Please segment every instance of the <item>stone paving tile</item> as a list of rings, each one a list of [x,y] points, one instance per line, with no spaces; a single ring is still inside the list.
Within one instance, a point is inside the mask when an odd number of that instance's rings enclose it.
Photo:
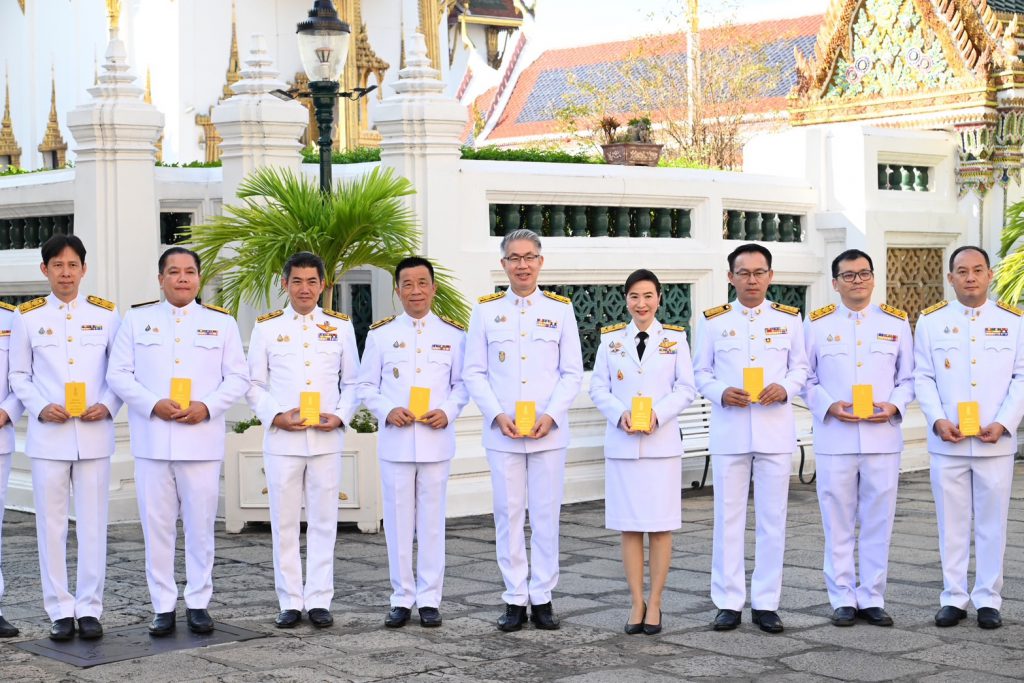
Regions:
[[[810,649],[812,645],[784,635],[772,635],[757,631],[748,632],[739,630],[728,632],[718,632],[702,630],[684,634],[667,636],[662,640],[679,644],[693,650],[707,651],[725,655],[747,657],[755,659],[768,658],[776,658]]]
[[[847,681],[888,681],[906,677],[915,681],[925,674],[932,673],[938,667],[922,662],[914,662],[895,657],[874,655],[846,650],[819,650],[781,658],[780,663],[796,670]]]
[[[946,666],[965,668],[988,673],[1019,678],[1024,667],[1024,655],[1019,651],[996,647],[991,645],[972,642],[946,643],[934,648],[905,654],[905,658]]]

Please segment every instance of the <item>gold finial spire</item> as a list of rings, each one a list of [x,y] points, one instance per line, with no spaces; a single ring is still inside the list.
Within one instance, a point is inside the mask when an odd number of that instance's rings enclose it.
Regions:
[[[60,131],[57,113],[55,87],[55,73],[51,67],[51,106],[47,126],[43,140],[38,149],[44,156],[44,168],[62,168],[65,164],[67,145],[63,140]]]
[[[238,49],[237,32],[237,20],[236,1],[232,0],[231,36],[228,67],[226,73],[226,81],[222,91],[222,96],[221,101],[232,97],[234,93],[230,86],[240,80],[240,62]]]
[[[144,97],[144,102],[148,104],[152,104],[152,88],[151,69],[147,65],[146,74],[146,79]]]
[[[94,51],[94,86],[99,85],[98,75],[98,60],[96,55]]]
[[[19,5],[24,16],[25,10],[25,0],[18,0]]]
[[[119,30],[119,26],[121,10],[121,0],[106,0],[107,13],[111,32],[116,32]]]
[[[20,165],[21,148],[18,145],[13,132],[13,127],[10,112],[10,104],[9,73],[5,66],[5,97],[3,117],[0,126],[0,157],[8,157],[8,165],[16,167]],[[0,166],[1,171],[4,166]]]

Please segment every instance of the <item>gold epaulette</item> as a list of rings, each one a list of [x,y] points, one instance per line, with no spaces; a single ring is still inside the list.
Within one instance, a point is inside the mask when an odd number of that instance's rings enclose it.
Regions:
[[[112,312],[116,307],[115,303],[110,301],[90,294],[86,299],[88,303],[105,309]]]
[[[338,319],[346,321],[350,321],[350,317],[348,315],[329,309],[324,309],[323,311],[325,315]]]
[[[39,297],[23,303],[18,306],[17,309],[22,315],[44,306],[47,301],[45,297]]]
[[[799,308],[774,302],[770,305],[773,309],[790,315],[797,316],[800,314]]]
[[[0,302],[0,309],[10,311],[14,311],[18,308],[11,304],[1,301]]]
[[[881,310],[890,315],[906,321],[908,320],[908,314],[904,311],[895,307],[889,305],[883,302],[880,306]]]
[[[607,326],[601,328],[601,335],[621,330],[627,327],[627,323],[623,322],[618,323]]]
[[[130,308],[138,308],[155,304],[159,303],[159,300],[152,300],[154,301],[140,302],[142,303],[133,304]]]
[[[829,304],[829,305],[819,308],[811,312],[809,317],[812,322],[824,317],[836,311],[838,307],[834,304]]]
[[[677,325],[669,324],[663,324],[663,329],[680,332],[686,332],[685,327]]]
[[[497,300],[505,296],[505,292],[501,291],[479,297],[478,299],[478,303],[485,303]]]
[[[943,300],[921,311],[921,315],[924,316],[928,315],[943,308],[948,305],[948,301]]]
[[[710,320],[727,312],[731,311],[731,304],[726,304],[714,308],[708,309],[703,312],[704,317],[708,320]]]
[[[389,316],[389,317],[379,320],[375,322],[370,325],[369,330],[373,330],[385,325],[389,323],[394,320],[396,316]]]
[[[571,299],[567,297],[548,291],[543,291],[544,296],[550,299],[566,304],[571,304]]]
[[[1024,311],[1017,307],[1007,303],[998,300],[997,305],[998,307],[1011,313],[1019,317],[1024,315]]]
[[[256,320],[257,323],[261,323],[278,317],[283,315],[283,310],[279,309],[259,316]]]
[[[439,316],[442,321],[462,331],[466,331],[466,327],[461,323],[455,320],[445,316]]]
[[[230,316],[231,314],[229,310],[225,308],[218,306],[210,304],[202,304],[202,307],[211,310]]]

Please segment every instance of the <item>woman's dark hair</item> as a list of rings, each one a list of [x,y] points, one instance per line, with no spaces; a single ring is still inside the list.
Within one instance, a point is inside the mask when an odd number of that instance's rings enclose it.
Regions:
[[[652,271],[645,269],[639,269],[630,274],[625,281],[625,292],[627,295],[633,286],[642,281],[648,281],[654,284],[656,292],[660,298],[661,290],[661,284],[658,278]]]

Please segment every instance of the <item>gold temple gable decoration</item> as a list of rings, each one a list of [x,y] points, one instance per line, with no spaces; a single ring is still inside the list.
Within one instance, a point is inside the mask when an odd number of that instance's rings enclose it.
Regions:
[[[148,104],[152,104],[152,86],[151,71],[149,67],[147,67],[146,74],[146,80],[144,96],[144,102]],[[164,135],[162,131],[154,145],[155,149],[155,157],[157,162],[163,161],[162,150]]]
[[[1,171],[6,165],[20,167],[20,159],[22,151],[14,135],[12,120],[10,112],[10,99],[9,76],[5,69],[5,95],[3,117],[0,123],[0,158],[6,157],[6,164],[0,164]]]
[[[61,136],[59,125],[56,105],[55,82],[55,76],[51,73],[51,106],[47,125],[42,142],[38,147],[38,151],[43,154],[43,168],[58,169],[63,167],[66,162],[66,153],[68,146]]]
[[[425,36],[428,56],[434,69],[441,70],[440,55],[440,6],[438,0],[419,0],[419,32]]]
[[[361,0],[354,0],[354,18],[357,31],[355,38],[355,66],[357,87],[364,88],[368,87],[369,78],[374,75],[378,87],[376,93],[378,101],[382,100],[385,74],[390,67],[389,63],[378,56],[371,46],[365,24],[362,20],[361,11]],[[376,147],[380,145],[381,137],[379,133],[369,128],[369,108],[368,97],[353,102],[345,101],[345,106],[354,108],[357,114],[356,123],[358,131],[354,146],[369,146]]]

